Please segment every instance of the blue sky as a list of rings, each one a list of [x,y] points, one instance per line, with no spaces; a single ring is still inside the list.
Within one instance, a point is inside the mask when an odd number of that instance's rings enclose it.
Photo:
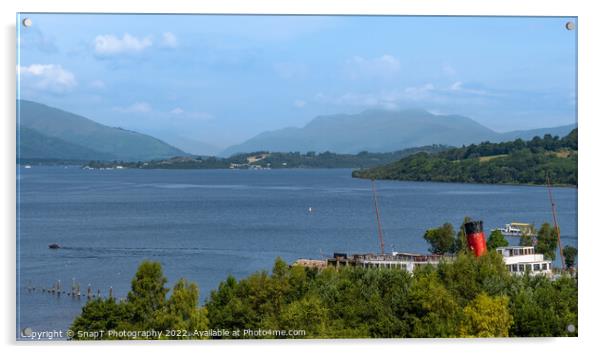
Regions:
[[[34,24],[29,29],[19,25],[19,73],[21,80],[20,97],[78,113],[104,124],[126,128],[150,134],[189,150],[202,150],[205,143],[220,148],[241,142],[263,131],[292,126],[302,126],[318,115],[360,112],[367,109],[388,109],[422,108],[435,113],[465,115],[497,131],[556,126],[576,122],[576,31],[565,30],[566,18],[399,17],[148,15],[27,14]]]

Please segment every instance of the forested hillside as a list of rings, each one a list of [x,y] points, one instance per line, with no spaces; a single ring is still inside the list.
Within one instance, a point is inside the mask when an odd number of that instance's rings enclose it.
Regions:
[[[477,183],[534,184],[545,184],[547,175],[552,183],[558,185],[577,185],[578,137],[577,128],[570,133],[561,139],[557,136],[546,135],[526,141],[519,139],[509,142],[497,143],[485,142],[451,149],[435,154],[418,153],[401,159],[397,162],[374,168],[354,171],[352,176],[361,178],[396,180]]]

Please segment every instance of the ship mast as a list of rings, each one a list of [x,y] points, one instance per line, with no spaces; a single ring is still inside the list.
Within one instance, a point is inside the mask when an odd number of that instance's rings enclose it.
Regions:
[[[546,178],[549,200],[550,200],[553,218],[554,226],[555,229],[557,234],[557,241],[560,253],[562,268],[562,270],[565,270],[565,262],[562,248],[561,244],[560,231],[559,226],[557,220],[556,205],[552,196],[551,185],[549,174],[546,173]]]
[[[384,247],[384,240],[383,233],[381,225],[380,214],[378,206],[378,204],[374,179],[371,180],[371,181],[373,197],[376,216],[377,224],[378,237],[379,241],[381,254],[385,254]]]

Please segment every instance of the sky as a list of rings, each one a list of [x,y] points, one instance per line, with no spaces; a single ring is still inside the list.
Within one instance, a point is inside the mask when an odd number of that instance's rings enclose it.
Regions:
[[[150,134],[193,153],[214,152],[245,140],[267,130],[303,126],[317,116],[344,113],[358,113],[368,109],[398,110],[419,108],[438,114],[465,115],[490,128],[500,132],[562,125],[576,123],[576,30],[568,31],[564,25],[575,18],[347,16],[292,16],[21,14],[19,21],[26,17],[32,20],[31,27],[17,26],[19,98],[32,100],[79,114],[104,124]]]

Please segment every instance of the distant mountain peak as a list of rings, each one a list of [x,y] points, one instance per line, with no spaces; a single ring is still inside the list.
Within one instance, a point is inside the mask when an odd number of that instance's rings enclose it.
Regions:
[[[221,152],[223,156],[254,151],[290,152],[327,151],[342,153],[357,153],[364,150],[372,152],[389,152],[418,146],[439,145],[458,146],[485,141],[497,142],[505,140],[512,140],[518,137],[527,138],[550,131],[558,135],[566,135],[575,125],[526,131],[521,131],[506,133],[498,133],[468,117],[455,114],[436,114],[420,108],[409,108],[398,110],[368,109],[356,114],[319,115],[301,128],[287,128],[263,132],[242,143],[230,147]]]

